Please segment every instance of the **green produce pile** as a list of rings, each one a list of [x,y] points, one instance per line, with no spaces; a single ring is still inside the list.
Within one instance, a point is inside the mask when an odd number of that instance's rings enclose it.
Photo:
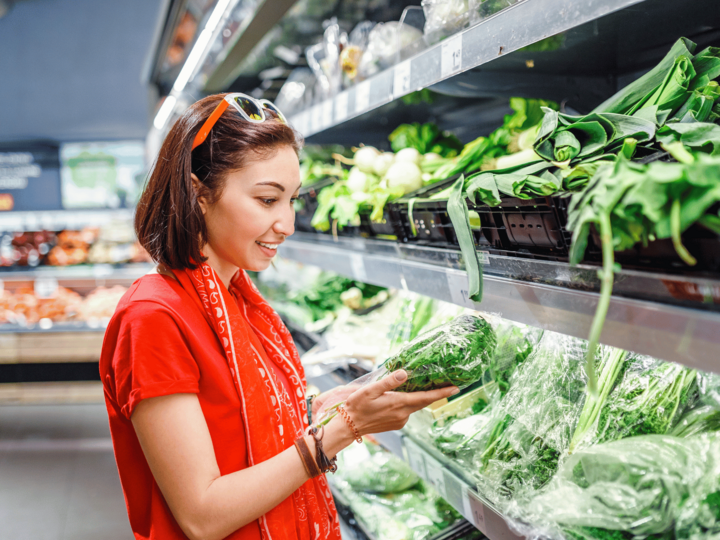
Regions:
[[[450,526],[461,518],[455,510],[417,477],[402,460],[372,444],[366,442],[361,446],[350,447],[338,455],[338,472],[329,479],[348,504],[357,519],[379,540],[425,540]]]
[[[614,251],[624,250],[659,239],[671,238],[681,260],[692,266],[696,261],[682,244],[680,235],[696,222],[716,232],[720,231],[720,216],[712,209],[720,199],[718,184],[720,161],[720,127],[716,123],[720,116],[720,87],[715,79],[720,75],[720,49],[711,46],[695,55],[695,43],[682,38],[655,68],[599,106],[589,115],[574,118],[546,107],[540,129],[533,144],[534,156],[524,163],[477,173],[455,183],[448,204],[448,210],[458,237],[469,276],[471,298],[479,302],[482,297],[482,271],[470,228],[466,197],[476,204],[499,205],[503,196],[530,199],[539,196],[573,193],[569,211],[568,229],[573,232],[571,263],[577,263],[583,258],[592,226],[599,231],[603,252],[603,269],[601,273],[601,299],[591,331],[586,363],[592,390],[596,391],[593,359],[609,304],[613,281]],[[644,164],[631,161],[664,150],[670,153],[677,163],[656,162]]]
[[[419,336],[395,355],[387,359],[383,366],[387,372],[403,369],[408,372],[408,380],[396,390],[404,392],[422,391],[454,385],[462,389],[480,380],[489,366],[496,340],[492,327],[485,319],[472,315],[463,315],[448,323]]]
[[[360,282],[328,272],[322,272],[312,284],[295,290],[279,289],[270,290],[260,283],[261,291],[268,299],[276,310],[302,326],[325,318],[335,313],[344,306],[354,309],[360,309],[368,307],[379,300],[378,296],[385,288]]]

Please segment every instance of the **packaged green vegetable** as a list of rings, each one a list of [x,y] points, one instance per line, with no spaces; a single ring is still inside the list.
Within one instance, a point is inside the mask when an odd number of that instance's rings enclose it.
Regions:
[[[490,325],[484,318],[473,315],[464,315],[448,323],[421,335],[411,342],[397,354],[386,360],[377,379],[387,373],[402,369],[408,371],[408,380],[396,390],[406,392],[422,391],[456,385],[461,390],[480,380],[488,368],[496,343],[495,335]]]
[[[407,463],[390,453],[383,450],[374,444],[366,442],[361,446],[353,447],[347,449],[340,453],[337,476],[348,483],[354,490],[375,493],[392,493],[404,491],[417,485],[420,479]]]
[[[518,527],[522,533],[535,535],[550,539],[595,539],[672,538],[692,540],[716,538],[720,531],[720,437],[716,434],[707,434],[687,439],[656,435],[636,437],[590,447],[577,452],[566,460],[547,489],[528,504],[518,522]]]

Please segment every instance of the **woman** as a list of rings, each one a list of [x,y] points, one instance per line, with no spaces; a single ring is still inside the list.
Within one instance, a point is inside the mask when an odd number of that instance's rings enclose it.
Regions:
[[[279,245],[294,232],[294,204],[300,184],[297,136],[274,106],[237,95],[207,97],[191,106],[172,128],[163,145],[135,216],[137,237],[158,264],[157,271],[136,281],[121,301],[107,329],[100,366],[117,463],[132,529],[137,539],[166,539],[340,540],[338,519],[324,475],[332,458],[360,435],[401,428],[411,413],[458,390],[447,389],[411,394],[391,392],[408,377],[403,371],[361,388],[343,388],[331,400],[347,400],[343,411],[316,434],[307,433],[306,385],[298,354],[286,328],[254,287],[244,270],[261,271],[268,267]],[[319,411],[327,397],[320,395],[312,404],[313,411]]]

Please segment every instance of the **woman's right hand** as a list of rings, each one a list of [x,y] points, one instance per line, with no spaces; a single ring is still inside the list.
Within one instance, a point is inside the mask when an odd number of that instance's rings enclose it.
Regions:
[[[459,392],[457,387],[449,387],[428,391],[406,393],[393,391],[407,380],[408,374],[403,370],[398,370],[380,380],[358,389],[347,397],[344,407],[353,421],[360,435],[376,433],[401,429],[407,422],[411,414],[437,401],[451,396]]]

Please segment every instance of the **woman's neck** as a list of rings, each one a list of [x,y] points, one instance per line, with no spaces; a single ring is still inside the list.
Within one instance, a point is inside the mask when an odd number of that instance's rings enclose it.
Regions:
[[[218,275],[220,279],[228,290],[231,281],[233,277],[238,271],[238,267],[226,262],[219,257],[214,252],[208,244],[203,247],[203,253],[207,258],[207,262],[215,271]]]

